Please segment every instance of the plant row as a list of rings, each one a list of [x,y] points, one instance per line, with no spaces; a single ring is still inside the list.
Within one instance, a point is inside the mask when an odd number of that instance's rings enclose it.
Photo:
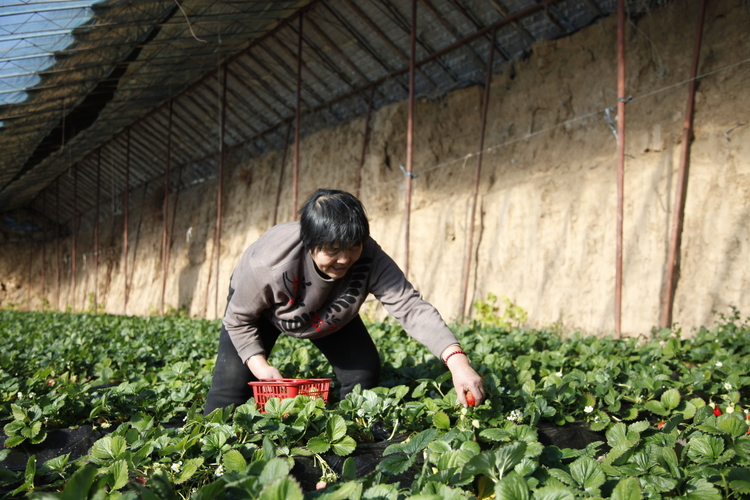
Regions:
[[[679,330],[654,331],[640,338],[615,339],[493,325],[490,317],[454,328],[477,371],[483,376],[489,399],[476,408],[459,406],[446,368],[391,320],[368,325],[383,360],[382,388],[355,391],[339,401],[335,381],[329,403],[306,397],[269,400],[262,413],[252,399],[245,405],[201,415],[214,364],[220,322],[174,316],[143,318],[90,314],[0,312],[0,332],[7,346],[0,354],[0,411],[6,446],[0,453],[0,490],[9,498],[271,499],[443,499],[490,498],[546,500],[584,498],[680,498],[705,499],[741,498],[750,492],[750,442],[748,418],[750,325],[735,311],[717,316],[716,325],[683,335]],[[287,377],[332,377],[330,364],[306,342],[281,338],[270,360]],[[40,462],[34,453],[21,468],[7,467],[16,451],[43,450],[52,431],[88,427],[99,437],[82,457],[64,453]],[[564,433],[583,426],[600,438],[577,446],[562,446],[542,439],[542,429],[553,427]],[[300,474],[305,467],[314,471],[318,489]]]

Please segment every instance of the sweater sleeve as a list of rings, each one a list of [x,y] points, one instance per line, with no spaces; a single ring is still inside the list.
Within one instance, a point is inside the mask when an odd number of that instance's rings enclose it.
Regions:
[[[262,316],[262,312],[273,303],[273,294],[269,280],[270,271],[263,266],[253,261],[248,253],[242,258],[231,279],[231,286],[233,292],[227,306],[223,321],[231,340],[244,364],[253,355],[266,353],[258,330],[258,323]]]
[[[383,305],[386,310],[397,319],[408,334],[421,343],[434,355],[439,358],[445,348],[452,344],[457,343],[456,337],[446,324],[435,307],[423,299],[422,295],[415,289],[395,262],[375,243],[370,291]]]

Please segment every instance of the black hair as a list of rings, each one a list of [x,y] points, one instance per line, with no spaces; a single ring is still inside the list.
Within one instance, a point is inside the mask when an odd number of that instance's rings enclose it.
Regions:
[[[326,245],[332,245],[338,247],[349,248],[362,245],[369,236],[369,223],[362,203],[353,195],[344,191],[328,189],[318,189],[307,200],[299,210],[300,220],[300,233],[303,244],[306,250],[310,251],[322,248]]]

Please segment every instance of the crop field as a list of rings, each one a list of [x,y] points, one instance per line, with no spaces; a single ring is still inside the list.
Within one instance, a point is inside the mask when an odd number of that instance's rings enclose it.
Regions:
[[[734,310],[716,317],[716,324],[687,335],[671,330],[647,332],[640,338],[615,339],[518,328],[492,321],[492,316],[453,328],[477,371],[483,376],[489,399],[480,406],[465,408],[457,404],[447,368],[390,321],[368,324],[383,361],[382,388],[356,391],[339,401],[335,378],[329,403],[303,396],[268,402],[262,414],[253,402],[203,417],[202,410],[213,369],[220,322],[173,316],[140,318],[94,314],[0,311],[0,391],[4,446],[0,451],[0,494],[4,498],[67,499],[252,499],[275,500],[328,499],[396,500],[401,499],[463,499],[562,500],[584,498],[643,499],[679,498],[701,500],[744,498],[750,493],[750,438],[748,434],[750,325]],[[270,360],[287,377],[333,377],[327,361],[306,341],[281,338]]]

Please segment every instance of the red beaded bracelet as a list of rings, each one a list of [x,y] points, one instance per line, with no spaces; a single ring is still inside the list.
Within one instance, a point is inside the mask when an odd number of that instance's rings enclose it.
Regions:
[[[448,365],[448,361],[450,358],[452,356],[456,354],[462,354],[466,355],[466,353],[462,350],[457,350],[450,353],[450,354],[445,357],[444,362],[447,367]]]

